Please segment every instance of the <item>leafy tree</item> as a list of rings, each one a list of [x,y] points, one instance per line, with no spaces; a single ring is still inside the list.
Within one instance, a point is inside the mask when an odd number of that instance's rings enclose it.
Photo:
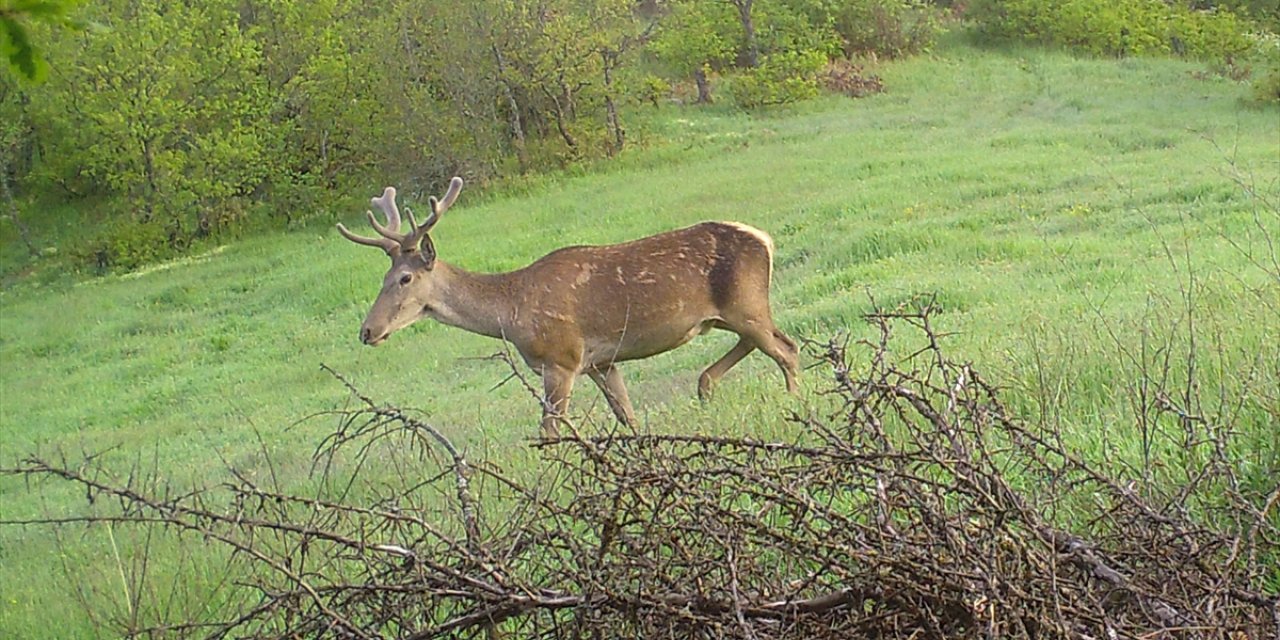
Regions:
[[[871,54],[891,58],[898,58],[922,52],[931,46],[941,29],[943,12],[934,4],[926,0],[859,0],[838,5],[831,16],[832,23],[841,40],[845,55]]]
[[[222,0],[193,4],[146,0],[114,0],[94,6],[107,29],[93,34],[63,34],[59,39],[56,77],[32,93],[32,121],[41,146],[44,177],[74,193],[124,194],[138,220],[146,222],[161,216],[176,228],[195,223],[188,231],[205,234],[226,225],[243,213],[242,206],[232,201],[248,194],[272,173],[277,159],[275,142],[268,118],[273,104],[260,75],[261,57],[256,44],[241,31],[236,1]]]
[[[732,28],[733,14],[727,5],[719,2],[700,2],[695,0],[672,3],[670,12],[661,23],[658,33],[651,46],[655,54],[675,73],[684,77],[693,77],[697,86],[699,103],[708,103],[713,100],[706,71],[722,67],[732,61],[736,51],[734,32]]]
[[[678,0],[670,5],[659,34],[652,45],[652,51],[672,71],[684,77],[692,76],[698,88],[698,102],[709,102],[711,98],[707,77],[707,70],[726,68],[734,64],[746,69],[743,96],[750,95],[753,107],[778,101],[765,95],[775,91],[762,89],[763,85],[782,81],[777,74],[808,69],[815,60],[824,60],[839,52],[838,40],[832,28],[832,8],[823,0],[720,0],[716,2],[693,0]],[[773,61],[768,70],[753,72],[771,57]],[[792,99],[809,92],[785,92]],[[793,64],[802,58],[806,64]],[[798,84],[810,85],[810,80]]]
[[[760,48],[756,34],[755,21],[752,13],[755,0],[720,0],[728,3],[735,9],[742,32],[742,41],[738,59],[740,66],[755,67],[759,64]]]
[[[0,218],[10,220],[19,233],[19,237],[31,255],[36,255],[38,251],[31,238],[29,229],[22,219],[18,205],[11,186],[11,175],[19,149],[29,139],[27,118],[22,108],[23,97],[15,83],[8,76],[0,76]]]
[[[35,82],[43,81],[48,73],[48,64],[42,52],[33,41],[27,22],[37,22],[78,29],[84,24],[72,18],[72,10],[80,3],[76,0],[0,0],[0,55],[4,56],[9,67],[23,78]]]
[[[55,28],[79,0],[0,0],[4,53],[22,71],[42,64],[27,32],[34,32],[53,63],[46,84],[20,85],[0,103],[0,158],[15,186],[75,198],[104,195],[106,215],[121,218],[96,259],[103,264],[140,262],[155,256],[148,243],[182,246],[190,237],[234,227],[275,199],[290,205],[270,208],[289,217],[322,208],[328,191],[371,180],[427,191],[457,172],[476,178],[544,168],[591,155],[616,153],[628,143],[622,105],[638,90],[640,72],[655,60],[677,76],[695,78],[701,101],[711,100],[708,71],[744,68],[738,93],[746,105],[791,101],[813,93],[815,68],[839,51],[839,10],[853,3],[830,0],[478,0],[462,3],[391,0],[375,4],[351,0],[206,0],[107,0],[83,6],[84,17],[105,28],[79,31]],[[890,4],[915,0],[854,0]]]
[[[633,3],[628,0],[541,0],[537,2],[511,2],[507,0],[491,0],[483,5],[490,9],[489,22],[477,30],[476,37],[486,38],[492,55],[495,86],[511,126],[511,136],[522,144],[532,137],[556,136],[569,157],[583,156],[599,144],[607,151],[616,150],[625,138],[616,106],[621,87],[619,73],[646,33],[633,13]],[[593,142],[584,145],[584,137]]]
[[[284,169],[289,180],[323,189],[336,187],[344,176],[362,176],[381,167],[375,166],[384,154],[380,145],[393,135],[385,99],[395,94],[380,91],[394,58],[384,57],[382,37],[393,29],[394,19],[385,12],[372,12],[367,3],[356,0],[317,0],[313,2],[295,2],[291,0],[265,0],[258,5],[254,18],[257,46],[261,48],[266,90],[278,107],[273,124],[283,137]]]

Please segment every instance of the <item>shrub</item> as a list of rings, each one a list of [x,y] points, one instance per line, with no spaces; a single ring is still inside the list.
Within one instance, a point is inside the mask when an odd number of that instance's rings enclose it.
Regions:
[[[1256,74],[1251,87],[1252,101],[1263,104],[1280,104],[1280,35],[1274,34],[1269,34],[1257,38],[1255,53]]]
[[[149,264],[176,257],[186,245],[186,234],[172,221],[166,224],[158,220],[139,221],[128,215],[117,217],[96,241],[91,242],[78,258],[101,272],[114,271],[130,271]]]
[[[941,29],[943,12],[935,5],[919,0],[861,0],[844,4],[836,10],[832,18],[834,28],[842,40],[845,55],[870,54],[893,58],[915,54],[926,50],[932,45]]]
[[[1151,55],[1174,54],[1205,59],[1230,59],[1250,51],[1251,44],[1246,33],[1246,24],[1229,10],[1199,11],[1180,5],[1168,5],[1162,0],[976,0],[970,12],[982,34],[989,38],[1019,40],[1061,45],[1098,55]]]
[[[1252,97],[1255,102],[1280,104],[1280,64],[1274,64],[1269,68],[1264,70],[1259,78],[1255,80],[1252,86]]]
[[[1247,55],[1254,47],[1248,36],[1248,25],[1233,13],[1225,10],[1208,12],[1182,9],[1177,11],[1170,22],[1169,36],[1174,45],[1174,52],[1179,54],[1197,58],[1229,60],[1242,55]]]
[[[673,85],[667,80],[657,75],[649,74],[642,78],[636,91],[636,95],[639,100],[643,102],[648,103],[655,107],[670,98],[673,92]]]
[[[854,98],[858,98],[882,92],[883,88],[883,82],[877,75],[865,73],[862,67],[845,60],[837,60],[828,64],[821,74],[820,79],[823,88],[829,91],[842,94]]]
[[[779,52],[764,57],[759,66],[734,80],[733,91],[738,106],[747,109],[754,109],[766,106],[790,103],[814,97],[818,92],[818,73],[826,63],[826,58],[820,52]]]

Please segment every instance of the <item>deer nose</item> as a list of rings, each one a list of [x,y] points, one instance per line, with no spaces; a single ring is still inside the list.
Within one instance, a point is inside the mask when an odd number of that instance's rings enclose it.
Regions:
[[[362,343],[371,346],[375,346],[379,344],[387,338],[389,334],[385,331],[381,332],[375,332],[372,328],[362,327],[360,337]]]

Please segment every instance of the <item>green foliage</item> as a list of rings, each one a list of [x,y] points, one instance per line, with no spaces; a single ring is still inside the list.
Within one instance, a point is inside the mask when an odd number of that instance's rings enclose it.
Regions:
[[[1189,5],[1198,9],[1226,9],[1239,16],[1246,17],[1253,21],[1263,30],[1273,33],[1280,33],[1280,4],[1272,0],[1192,0]]]
[[[82,193],[120,194],[139,221],[170,218],[197,232],[211,233],[225,226],[224,208],[240,206],[233,201],[245,197],[274,174],[278,148],[275,131],[266,117],[274,108],[259,73],[261,58],[258,48],[238,26],[238,3],[229,0],[188,5],[149,0],[118,0],[97,5],[110,29],[89,37],[65,36],[58,51],[59,79],[31,91],[31,120],[42,145],[43,162],[35,185],[47,189],[59,183]]]
[[[388,20],[359,11],[364,3],[336,0],[301,3],[275,0],[263,3],[260,26],[253,34],[262,51],[268,88],[282,112],[283,119],[277,126],[282,139],[283,159],[290,177],[334,188],[342,176],[366,171],[378,161],[378,142],[391,138],[392,118],[382,104],[375,82],[387,73],[368,73],[362,68],[380,63],[369,49],[380,44],[375,34],[386,29]]]
[[[1264,36],[1258,36],[1255,49],[1256,54],[1252,62],[1256,65],[1255,77],[1251,86],[1251,98],[1255,103],[1262,104],[1280,105],[1280,34],[1268,34]]]
[[[164,222],[157,220],[140,221],[126,216],[115,218],[98,238],[79,251],[81,261],[92,266],[99,273],[115,271],[128,271],[177,256],[185,246],[184,233],[175,221]]]
[[[555,0],[536,5],[492,0],[457,5],[400,0],[375,7],[353,0],[322,0],[312,3],[266,0],[249,5],[233,0],[174,4],[157,0],[105,0],[84,10],[105,28],[79,34],[46,28],[35,35],[47,40],[59,72],[46,85],[11,89],[7,74],[0,113],[5,119],[0,151],[24,191],[78,198],[104,198],[142,224],[156,218],[176,220],[175,229],[194,237],[233,229],[272,210],[291,223],[314,214],[285,207],[262,207],[262,199],[282,196],[312,206],[324,190],[393,183],[409,189],[426,188],[458,172],[478,180],[500,173],[550,168],[621,147],[625,133],[617,106],[641,85],[634,71],[645,23],[635,18],[628,0]]]
[[[1201,59],[1226,60],[1249,54],[1253,47],[1249,34],[1250,25],[1229,10],[1203,11],[1179,10],[1174,12],[1167,34],[1173,53]]]
[[[1170,4],[1160,0],[977,0],[970,12],[984,34],[993,38],[1022,40],[1061,45],[1098,55],[1152,55],[1175,54],[1205,59],[1226,59],[1246,53],[1251,45],[1246,34],[1246,24],[1228,10],[1198,11],[1178,3]]]
[[[641,87],[637,94],[637,98],[654,106],[658,106],[665,98],[671,94],[673,88],[671,83],[664,78],[653,74],[647,74],[641,80]]]
[[[814,97],[818,92],[818,75],[828,60],[819,52],[809,51],[805,52],[779,52],[765,56],[758,67],[735,79],[733,86],[735,101],[741,108],[756,109],[767,106],[791,103]]]
[[[857,0],[852,2],[838,3],[832,16],[833,25],[843,42],[843,49],[847,56],[871,54],[880,57],[898,58],[926,51],[935,41],[942,28],[943,11],[934,4],[921,0]]]
[[[39,54],[34,46],[26,29],[17,19],[6,15],[0,15],[0,54],[6,58],[11,69],[32,81],[41,81],[47,76],[48,65],[43,56]]]
[[[79,0],[0,0],[0,55],[5,58],[9,67],[21,77],[33,82],[41,82],[47,77],[48,64],[43,53],[33,41],[26,22],[37,22],[75,29],[85,26],[71,17],[72,10],[79,4]]]
[[[678,75],[688,77],[705,66],[720,68],[731,63],[736,52],[738,37],[735,15],[729,3],[686,1],[673,3],[669,15],[661,22],[659,31],[648,47],[658,59]]]
[[[857,0],[853,2],[828,2],[824,0],[783,0],[751,3],[751,18],[755,47],[762,55],[757,69],[748,68],[733,82],[737,103],[747,108],[795,101],[813,94],[816,86],[812,80],[814,60],[857,54],[872,54],[893,58],[923,51],[933,42],[941,26],[939,9],[917,0]],[[745,42],[743,18],[732,2],[674,1],[650,49],[671,73],[686,78],[704,69],[724,71],[736,64],[745,67],[743,50],[750,46]]]
[[[757,25],[758,44],[763,55],[790,52],[817,52],[829,58],[841,54],[841,38],[835,27],[834,20],[825,10],[826,2],[811,0],[784,0],[772,2],[755,2],[753,14]]]

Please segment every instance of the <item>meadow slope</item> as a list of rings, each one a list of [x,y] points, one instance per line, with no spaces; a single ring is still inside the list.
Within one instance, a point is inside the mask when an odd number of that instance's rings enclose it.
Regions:
[[[792,336],[823,340],[841,331],[864,332],[859,316],[872,308],[934,295],[950,349],[1008,387],[1013,405],[1033,421],[1052,416],[1087,454],[1093,441],[1132,438],[1134,408],[1129,393],[1149,355],[1190,345],[1187,321],[1199,337],[1201,385],[1228,398],[1246,384],[1273,391],[1273,401],[1245,401],[1237,412],[1259,478],[1280,468],[1280,437],[1272,416],[1280,386],[1280,270],[1275,261],[1280,230],[1280,115],[1241,104],[1246,88],[1179,61],[1079,59],[1040,51],[988,51],[955,46],[930,57],[881,66],[888,93],[857,101],[832,97],[751,117],[722,108],[665,108],[637,112],[653,143],[607,165],[535,181],[518,195],[461,198],[434,233],[441,258],[477,272],[514,269],[561,245],[621,241],[707,219],[735,219],[770,231],[778,244],[773,304],[779,325]],[[21,282],[0,293],[0,467],[30,452],[71,457],[112,449],[102,460],[125,474],[133,464],[157,464],[176,484],[214,483],[228,465],[303,486],[312,449],[333,421],[312,416],[347,405],[344,389],[319,366],[338,370],[378,400],[415,408],[475,455],[517,466],[532,458],[520,444],[536,433],[537,407],[517,383],[494,387],[508,376],[503,364],[482,358],[500,349],[492,340],[426,322],[407,330],[375,349],[360,346],[356,333],[387,264],[381,253],[346,242],[327,226],[249,239],[143,272],[44,286]],[[67,586],[73,582],[105,619],[126,610],[116,560],[122,533],[66,528],[60,544],[44,529],[0,526],[0,584],[11,585],[0,602],[0,629],[7,638],[88,636],[92,622]],[[703,407],[693,398],[697,372],[733,345],[733,336],[715,332],[678,351],[624,367],[638,414],[652,430],[748,428],[775,438],[790,428],[782,412],[821,403],[824,372],[808,371],[801,399],[787,397],[773,362],[754,354],[724,380],[715,402]],[[0,517],[10,519],[83,510],[84,495],[0,477]],[[608,411],[592,385],[580,384],[573,409],[604,418]],[[202,560],[189,558],[167,569],[199,580]]]

